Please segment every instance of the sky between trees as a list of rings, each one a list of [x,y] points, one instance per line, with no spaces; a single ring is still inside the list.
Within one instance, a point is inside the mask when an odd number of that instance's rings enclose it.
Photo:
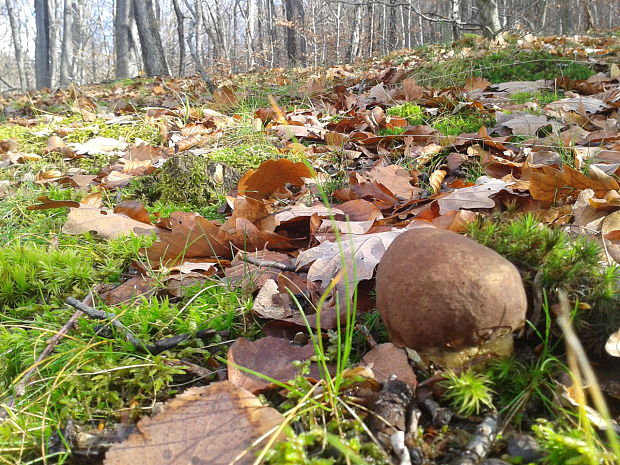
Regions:
[[[63,86],[73,82],[79,84],[132,77],[142,74],[147,76],[168,75],[180,76],[200,74],[206,79],[214,73],[247,71],[263,67],[315,66],[347,62],[400,49],[459,39],[463,34],[472,33],[492,37],[505,30],[548,35],[582,33],[591,29],[608,29],[619,26],[620,0],[143,0],[105,0],[98,2],[83,0],[0,0],[0,38],[4,44],[0,52],[0,91]]]

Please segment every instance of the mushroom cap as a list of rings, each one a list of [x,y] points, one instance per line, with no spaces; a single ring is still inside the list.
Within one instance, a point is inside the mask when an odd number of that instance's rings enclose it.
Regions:
[[[464,236],[447,230],[420,228],[404,232],[393,241],[382,258],[377,271],[377,305],[393,343],[419,350],[438,348],[456,350],[476,345],[494,337],[511,332],[524,325],[527,307],[527,298],[520,274],[515,266],[496,252]]]

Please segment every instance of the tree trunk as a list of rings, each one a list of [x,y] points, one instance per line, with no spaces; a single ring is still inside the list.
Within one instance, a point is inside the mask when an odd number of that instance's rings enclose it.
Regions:
[[[345,59],[346,62],[351,62],[357,56],[359,52],[360,42],[360,25],[362,18],[362,9],[361,5],[356,5],[355,10],[354,17],[352,25],[350,42],[347,51]]]
[[[50,48],[50,14],[48,0],[35,0],[35,20],[36,26],[35,49],[35,75],[37,88],[51,87],[51,71]]]
[[[285,8],[287,24],[287,43],[286,47],[290,65],[297,65],[303,63],[305,60],[306,48],[306,42],[304,36],[299,34],[297,30],[303,28],[305,16],[303,5],[300,0],[285,0]]]
[[[476,5],[479,11],[479,21],[482,31],[484,37],[489,38],[494,38],[501,29],[501,25],[499,17],[498,0],[476,0]]]
[[[20,31],[14,9],[13,0],[5,0],[6,7],[7,9],[14,47],[17,70],[18,70],[19,86],[20,90],[25,90],[27,86],[27,83],[25,71],[25,67],[24,54],[21,41]]]
[[[177,32],[179,43],[179,59],[178,72],[179,76],[183,76],[185,67],[185,54],[186,56],[185,47],[184,18],[182,11],[179,4],[178,0],[173,0],[173,5],[177,21]]]
[[[595,21],[593,12],[590,4],[591,0],[580,0],[582,7],[586,20],[586,31],[594,30],[595,26]]]
[[[154,12],[152,0],[133,0],[134,16],[137,24],[144,67],[145,71],[148,76],[169,76],[170,74]]]
[[[461,0],[451,0],[451,7],[452,19],[453,21],[452,26],[453,40],[457,40],[461,37],[459,24],[462,22],[461,17]]]
[[[256,60],[257,54],[256,45],[257,47],[256,36],[257,14],[257,0],[247,0],[246,34],[247,47],[248,53],[248,66],[251,68],[255,66],[257,62]]]
[[[73,27],[75,11],[74,0],[64,0],[63,25],[63,30],[61,50],[59,86],[63,87],[67,86],[73,79],[72,71],[73,53]]]
[[[116,78],[123,79],[135,76],[137,73],[137,69],[135,59],[135,42],[131,25],[132,21],[131,6],[131,0],[116,0],[116,5],[114,21],[114,42],[116,61]]]

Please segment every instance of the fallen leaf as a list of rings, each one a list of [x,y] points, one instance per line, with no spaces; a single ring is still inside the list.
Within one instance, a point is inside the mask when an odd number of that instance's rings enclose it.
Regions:
[[[363,356],[362,361],[366,366],[370,366],[375,375],[375,379],[382,383],[386,381],[394,374],[399,380],[408,384],[414,391],[417,385],[417,379],[415,374],[409,363],[407,355],[405,351],[391,343],[384,343],[376,346]]]
[[[607,108],[607,104],[602,100],[592,97],[586,97],[581,96],[573,98],[567,98],[555,101],[548,104],[544,107],[544,110],[557,111],[565,111],[574,112],[582,114],[588,113],[593,114],[597,113]]]
[[[124,465],[132,463],[145,463],[151,465],[172,465],[207,463],[211,465],[230,465],[233,461],[237,465],[252,465],[261,449],[261,441],[254,446],[254,442],[270,430],[282,424],[284,419],[275,409],[263,405],[260,400],[245,389],[236,387],[230,382],[224,381],[205,386],[191,388],[167,402],[162,412],[152,417],[144,417],[136,424],[137,432],[130,435],[127,440],[119,444],[114,444],[107,453],[104,465]]]
[[[104,209],[81,206],[78,208],[71,208],[65,224],[62,228],[62,232],[68,234],[80,234],[93,231],[100,237],[107,239],[115,238],[129,233],[142,234],[150,234],[155,230],[155,226],[138,221],[121,214],[114,213]]]
[[[433,192],[439,192],[441,189],[441,185],[447,173],[445,170],[441,170],[437,169],[432,172],[429,178],[429,183],[431,187]]]
[[[119,152],[126,149],[128,145],[127,143],[116,139],[103,137],[94,137],[83,143],[71,143],[69,144],[74,150],[76,154],[86,154],[90,155],[99,154],[109,154],[113,152]]]
[[[295,163],[287,159],[280,159],[278,160],[266,160],[255,170],[250,170],[243,175],[238,184],[238,194],[257,199],[266,198],[283,188],[288,184],[299,186],[304,184],[303,178],[309,178],[313,176],[312,172],[304,163],[300,162]]]
[[[605,349],[607,353],[614,357],[620,357],[620,329],[610,335],[605,345]]]
[[[42,203],[31,205],[26,207],[27,210],[43,210],[55,208],[60,208],[67,207],[78,208],[80,205],[80,203],[76,201],[62,200],[53,200],[46,196],[41,196],[37,200]]]
[[[440,208],[440,213],[443,214],[451,210],[487,208],[493,208],[495,205],[495,201],[489,197],[494,195],[502,190],[506,189],[506,182],[499,179],[489,178],[479,184],[469,187],[458,189],[437,200]]]
[[[608,176],[604,177],[597,173],[597,179],[591,178],[567,165],[565,165],[560,169],[549,166],[543,166],[540,171],[536,171],[531,174],[530,183],[530,193],[535,200],[551,202],[560,202],[564,201],[570,197],[576,197],[580,191],[588,188],[592,189],[597,197],[602,197],[608,190],[618,190],[620,186],[617,181]]]
[[[188,259],[199,257],[231,257],[230,244],[231,236],[220,229],[219,225],[204,218],[195,213],[181,212],[173,212],[168,219],[169,231],[159,231],[158,236],[158,241],[144,251],[150,263],[154,266],[166,265],[170,266],[180,260],[184,261]]]
[[[363,176],[370,182],[377,182],[384,186],[396,197],[402,200],[410,200],[420,190],[410,183],[413,179],[410,173],[399,165],[391,165],[383,167],[374,167]]]
[[[359,281],[372,278],[376,267],[380,261],[387,248],[396,237],[409,228],[422,227],[433,227],[427,223],[413,221],[408,228],[396,229],[384,232],[359,235],[342,235],[339,242],[333,241],[325,241],[315,247],[301,252],[294,262],[298,269],[310,264],[307,280],[314,282],[320,282],[320,290],[324,290],[332,279],[342,272],[344,273],[343,279],[348,280],[352,290]]]
[[[285,383],[293,379],[297,376],[299,369],[292,364],[293,361],[305,361],[315,354],[313,345],[298,346],[285,339],[268,336],[252,341],[242,337],[237,339],[231,346],[228,353],[228,379],[237,387],[246,389],[251,392],[256,393],[266,390],[271,386],[271,382],[267,380],[244,371],[238,367],[246,368],[270,378]],[[316,363],[311,371],[312,377],[319,378]]]
[[[280,292],[278,284],[274,279],[267,279],[259,291],[253,303],[252,311],[261,318],[272,319],[281,319],[290,317],[293,313],[291,299],[288,293]]]

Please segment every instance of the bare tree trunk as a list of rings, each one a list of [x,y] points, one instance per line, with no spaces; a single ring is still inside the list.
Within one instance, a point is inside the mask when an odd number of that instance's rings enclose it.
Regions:
[[[462,22],[461,15],[461,0],[451,0],[451,5],[452,21],[453,19],[452,26],[453,40],[458,40],[460,37],[460,29],[458,25]]]
[[[51,71],[50,48],[50,14],[48,0],[35,0],[35,18],[36,26],[35,49],[35,75],[37,88],[51,87]]]
[[[350,62],[357,56],[359,52],[360,42],[360,25],[362,17],[362,9],[361,5],[356,5],[355,10],[354,17],[351,30],[351,37],[349,45],[346,54],[345,61]]]
[[[73,79],[72,71],[73,53],[73,29],[75,10],[75,5],[73,0],[64,0],[63,29],[60,63],[59,85],[63,87],[67,86]]]
[[[12,36],[15,54],[16,64],[18,72],[19,84],[20,90],[25,90],[27,86],[25,67],[24,54],[21,41],[20,31],[14,9],[13,0],[5,0]]]
[[[136,59],[136,47],[134,35],[132,31],[132,27],[131,0],[116,0],[116,5],[114,21],[114,41],[116,61],[116,78],[122,79],[131,77],[137,75]]]
[[[298,33],[297,29],[303,28],[304,22],[305,14],[301,0],[285,0],[285,7],[287,23],[287,52],[290,64],[297,65],[305,61],[306,46],[304,37]]]
[[[184,19],[184,17],[178,1],[179,0],[173,0],[173,5],[177,21],[177,30],[179,45],[179,59],[178,72],[179,76],[183,76],[185,67],[185,57],[186,53],[185,46]]]
[[[499,17],[498,0],[476,0],[476,5],[478,9],[479,22],[482,29],[483,36],[489,38],[494,38],[501,29],[501,25]]]
[[[148,76],[169,76],[170,74],[154,12],[152,0],[133,0],[134,14],[138,29],[142,55],[145,71]]]
[[[590,4],[591,0],[580,0],[581,6],[586,19],[586,31],[593,30],[595,27],[595,21],[593,12]]]
[[[250,68],[254,67],[256,64],[256,35],[257,13],[257,7],[256,0],[247,0],[246,35],[248,55],[248,64]]]

